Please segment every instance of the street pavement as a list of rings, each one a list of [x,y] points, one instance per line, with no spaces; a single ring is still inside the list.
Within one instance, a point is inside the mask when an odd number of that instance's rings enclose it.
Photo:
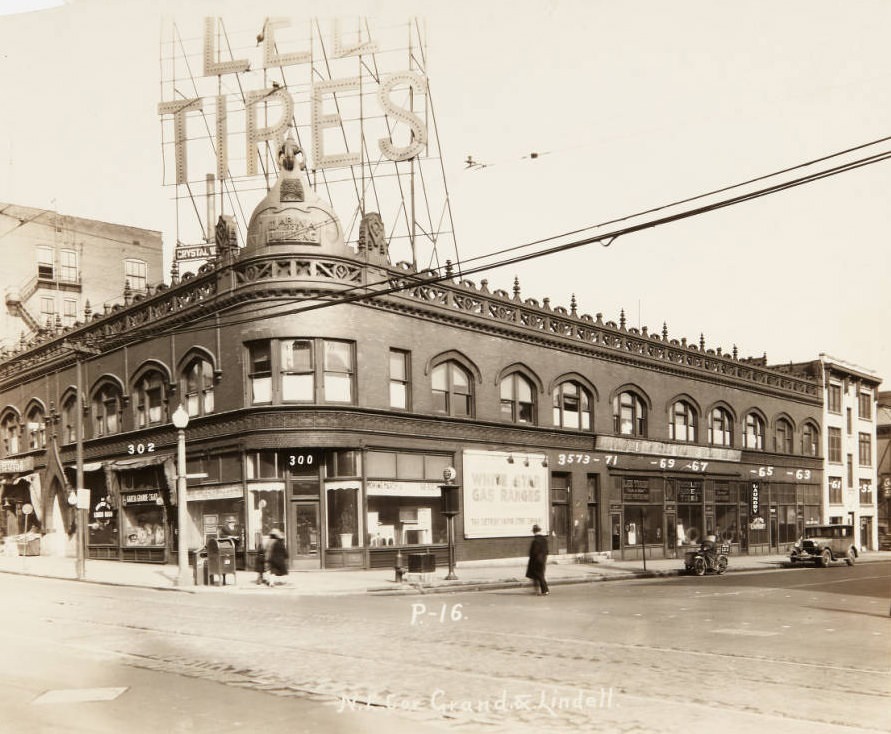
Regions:
[[[448,568],[437,568],[435,573],[424,575],[406,574],[401,583],[396,581],[394,569],[304,571],[292,571],[285,582],[272,588],[256,583],[257,573],[241,570],[227,577],[225,585],[195,585],[193,569],[189,569],[189,584],[178,585],[178,567],[167,565],[96,560],[85,560],[83,581],[100,584],[130,586],[196,593],[271,593],[297,595],[380,594],[423,594],[482,589],[527,587],[532,583],[524,577],[527,560],[518,558],[458,563],[455,570],[456,580],[446,580]],[[647,559],[631,561],[614,560],[600,557],[595,561],[579,562],[576,556],[552,557],[546,570],[550,586],[684,574],[683,559]],[[0,572],[72,580],[77,578],[76,559],[67,557],[0,555]],[[731,555],[728,573],[789,568],[788,555]],[[891,559],[890,551],[870,551],[861,553],[857,563]]]

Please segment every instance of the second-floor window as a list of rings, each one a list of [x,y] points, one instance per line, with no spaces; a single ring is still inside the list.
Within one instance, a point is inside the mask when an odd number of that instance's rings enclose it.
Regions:
[[[646,406],[643,401],[635,392],[625,391],[614,397],[614,426],[615,432],[622,435],[647,436],[647,415]]]
[[[262,342],[255,342],[248,345],[248,377],[251,388],[251,403],[256,404],[270,403],[272,399],[272,373],[270,344],[267,340]]]
[[[873,489],[871,481],[866,479],[861,479],[859,482],[859,503],[861,506],[872,505],[874,501]]]
[[[842,463],[842,438],[841,429],[837,427],[829,427],[827,436],[828,438],[828,461],[835,463]]]
[[[501,415],[502,419],[516,423],[534,423],[534,389],[532,383],[520,373],[514,373],[502,379],[500,387],[500,395]]]
[[[431,374],[431,385],[434,411],[456,417],[471,417],[473,413],[473,401],[472,380],[468,371],[458,363],[454,361],[448,361],[434,367]]]
[[[815,426],[807,422],[802,429],[802,455],[809,456],[818,456],[818,432]]]
[[[77,429],[77,417],[75,412],[77,407],[77,396],[71,395],[65,401],[62,406],[61,416],[62,430],[62,443],[75,443],[77,439],[76,427]]]
[[[183,394],[185,408],[190,416],[197,416],[211,414],[214,410],[214,376],[212,364],[206,359],[197,357],[190,361],[183,373],[183,381],[184,385]]]
[[[758,414],[750,413],[746,415],[744,437],[744,448],[756,450],[764,450],[764,422]]]
[[[592,396],[586,388],[576,381],[564,381],[555,387],[553,391],[553,422],[556,427],[587,431],[592,428]]]
[[[256,342],[248,344],[248,376],[251,387],[251,402],[255,404],[284,402],[303,403],[353,403],[355,399],[355,357],[354,346],[352,342],[311,338],[301,338]]]
[[[163,376],[159,372],[153,371],[143,376],[135,385],[135,407],[136,427],[141,428],[152,425],[158,425],[166,420],[165,409],[166,393]]]
[[[777,420],[775,431],[775,450],[777,453],[790,454],[793,452],[793,431],[791,423],[783,417]]]
[[[92,408],[95,436],[99,437],[118,433],[121,429],[120,416],[122,405],[122,395],[117,386],[106,384],[97,391],[92,400]]]
[[[410,391],[409,370],[409,352],[392,348],[389,353],[389,404],[391,408],[405,410],[409,408]]]
[[[35,406],[28,413],[26,421],[26,426],[28,433],[28,445],[31,450],[46,448],[46,427],[45,418],[43,410]]]
[[[729,447],[733,445],[733,419],[729,412],[725,409],[721,407],[716,407],[711,412],[709,418],[709,442],[711,445]]]
[[[867,433],[859,433],[858,440],[859,464],[861,466],[872,466],[872,450],[871,435]]]
[[[19,453],[19,422],[17,416],[12,412],[7,412],[0,423],[0,435],[2,438],[4,455],[13,455]]]
[[[843,479],[839,476],[830,476],[828,481],[829,485],[829,504],[843,504]]]
[[[683,400],[679,400],[672,405],[669,429],[670,438],[677,441],[688,442],[695,442],[697,439],[697,415],[695,410],[691,404]]]

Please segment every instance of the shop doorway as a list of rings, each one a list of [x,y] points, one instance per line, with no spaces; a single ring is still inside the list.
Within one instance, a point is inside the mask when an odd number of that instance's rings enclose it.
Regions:
[[[622,527],[622,517],[620,513],[611,513],[611,551],[621,551],[622,549],[621,535]]]
[[[872,525],[872,517],[860,517],[860,546],[861,550],[871,550]]]
[[[298,570],[313,570],[321,568],[320,537],[320,506],[318,501],[296,501],[291,503],[289,550],[291,568]]]
[[[667,511],[665,514],[665,525],[664,529],[665,545],[665,550],[666,558],[677,558],[677,533],[677,520],[675,512]]]
[[[574,548],[570,546],[572,539],[572,531],[570,507],[569,501],[571,491],[570,478],[568,474],[553,473],[551,481],[551,544],[550,553],[563,554],[574,552]]]

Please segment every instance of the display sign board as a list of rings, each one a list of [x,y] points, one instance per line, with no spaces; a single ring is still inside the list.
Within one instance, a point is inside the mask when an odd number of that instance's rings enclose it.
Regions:
[[[174,257],[176,261],[183,261],[213,258],[216,254],[216,247],[208,244],[201,245],[176,246],[174,253]]]
[[[463,455],[464,501],[464,535],[468,538],[484,538],[530,536],[532,526],[537,523],[546,533],[549,527],[548,471],[544,454],[513,454],[497,451],[465,451]]]
[[[121,494],[122,505],[126,506],[134,504],[152,503],[156,503],[160,496],[158,491],[147,491],[149,492],[129,493]]]
[[[25,458],[5,459],[0,459],[0,474],[12,474],[32,471],[34,467],[34,461],[33,457],[23,457]]]

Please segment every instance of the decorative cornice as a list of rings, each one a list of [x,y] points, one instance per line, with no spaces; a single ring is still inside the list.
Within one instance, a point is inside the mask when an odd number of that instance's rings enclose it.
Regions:
[[[241,302],[283,297],[305,299],[356,288],[371,282],[388,284],[383,295],[375,296],[371,286],[362,304],[488,333],[493,333],[603,359],[761,392],[814,404],[823,401],[819,382],[737,358],[735,348],[732,356],[706,347],[702,335],[697,345],[670,338],[664,326],[660,335],[622,325],[578,313],[574,302],[571,310],[550,306],[549,300],[521,299],[518,283],[511,294],[503,290],[489,291],[486,280],[478,287],[470,280],[442,280],[436,271],[417,272],[404,263],[387,269],[367,266],[358,261],[303,254],[255,257],[225,265],[203,265],[196,276],[186,272],[175,286],[160,286],[152,292],[134,295],[127,306],[116,305],[104,314],[94,314],[90,322],[46,335],[42,341],[28,346],[0,364],[0,388],[24,374],[45,372],[68,358],[63,341],[100,345],[106,350],[146,338]]]

